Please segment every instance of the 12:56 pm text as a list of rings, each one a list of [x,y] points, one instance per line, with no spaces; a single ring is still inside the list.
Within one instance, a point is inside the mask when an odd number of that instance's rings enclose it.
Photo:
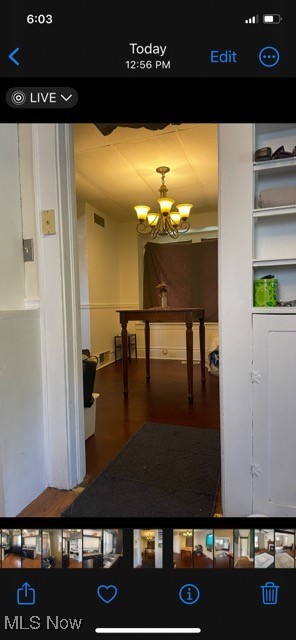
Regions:
[[[170,63],[170,61],[158,60],[138,60],[140,61],[134,60],[127,60],[125,62],[127,69],[161,69],[165,70],[171,68]]]

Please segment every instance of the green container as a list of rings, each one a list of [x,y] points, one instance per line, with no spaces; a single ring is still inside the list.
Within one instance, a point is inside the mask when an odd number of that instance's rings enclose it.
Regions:
[[[254,307],[273,307],[277,306],[278,296],[278,280],[273,277],[271,278],[261,278],[254,281]]]

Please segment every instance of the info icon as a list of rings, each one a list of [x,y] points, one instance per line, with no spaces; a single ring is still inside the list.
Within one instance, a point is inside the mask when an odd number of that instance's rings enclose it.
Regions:
[[[179,598],[182,603],[188,605],[192,605],[197,603],[200,597],[200,592],[197,586],[189,583],[182,586],[179,591]]]

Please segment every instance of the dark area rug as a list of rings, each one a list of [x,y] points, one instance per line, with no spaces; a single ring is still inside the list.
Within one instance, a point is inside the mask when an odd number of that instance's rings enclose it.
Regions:
[[[111,462],[61,515],[66,517],[211,517],[214,513],[220,478],[220,437],[219,430],[146,422],[128,441],[123,448]]]

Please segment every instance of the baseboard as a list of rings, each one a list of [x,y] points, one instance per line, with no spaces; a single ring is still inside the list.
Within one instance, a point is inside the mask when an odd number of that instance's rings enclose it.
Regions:
[[[171,348],[154,347],[150,348],[150,359],[176,360],[177,361],[186,361],[186,349],[182,348],[177,348],[169,349]],[[200,349],[193,349],[193,359],[194,363],[199,362],[200,360]],[[145,358],[145,347],[138,347],[138,358],[142,359]]]

